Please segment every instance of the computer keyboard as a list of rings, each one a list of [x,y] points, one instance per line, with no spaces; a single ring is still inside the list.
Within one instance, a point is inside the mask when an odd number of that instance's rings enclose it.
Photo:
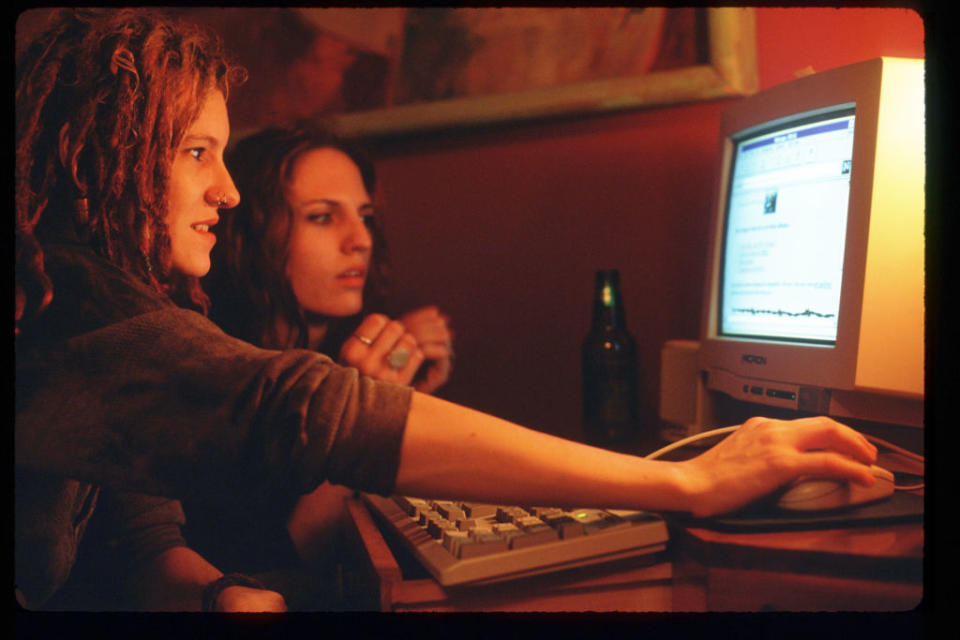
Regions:
[[[664,550],[668,537],[666,525],[660,517],[646,512],[608,509],[571,509],[507,506],[423,499],[399,496],[388,498],[362,493],[365,501],[441,585],[482,584],[649,554]]]

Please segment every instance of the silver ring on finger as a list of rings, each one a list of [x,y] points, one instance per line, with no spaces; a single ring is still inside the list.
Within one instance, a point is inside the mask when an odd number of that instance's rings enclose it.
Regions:
[[[410,352],[404,348],[397,348],[390,352],[387,357],[387,361],[390,367],[395,370],[400,370],[408,363],[410,356]]]
[[[371,339],[357,334],[352,334],[356,339],[368,346],[372,346],[375,342]]]

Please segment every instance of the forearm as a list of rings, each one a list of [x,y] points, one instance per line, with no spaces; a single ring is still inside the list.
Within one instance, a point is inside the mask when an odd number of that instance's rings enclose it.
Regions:
[[[131,591],[134,606],[139,610],[150,611],[204,611],[204,590],[224,575],[201,556],[187,547],[179,546],[165,551],[133,576]],[[245,579],[241,584],[233,580],[211,596],[214,612],[287,612],[285,600],[280,593],[264,588],[254,580]]]
[[[664,462],[625,455],[553,437],[422,394],[414,394],[402,443],[396,491],[405,495],[549,506],[613,507],[654,511],[685,511],[701,517],[731,511],[763,497],[797,477],[808,475],[851,481],[870,486],[874,480],[868,466],[876,460],[876,449],[860,434],[826,417],[787,421],[753,418],[708,451],[683,462]]]
[[[684,510],[687,500],[681,469],[671,463],[649,460],[592,447],[528,429],[433,397],[414,393],[403,441],[396,489],[398,493],[423,497],[449,497],[501,503],[631,508],[650,510]]]

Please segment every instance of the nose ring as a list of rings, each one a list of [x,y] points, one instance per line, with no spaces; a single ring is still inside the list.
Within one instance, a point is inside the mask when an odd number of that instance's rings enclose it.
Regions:
[[[226,207],[227,203],[227,199],[225,195],[221,193],[217,195],[216,200],[216,205],[218,208],[222,208]]]

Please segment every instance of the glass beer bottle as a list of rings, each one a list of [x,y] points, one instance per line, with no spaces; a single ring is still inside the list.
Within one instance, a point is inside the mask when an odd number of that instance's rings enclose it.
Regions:
[[[627,330],[618,270],[598,270],[596,274],[591,327],[582,344],[582,377],[583,423],[584,435],[589,443],[599,446],[614,446],[631,442],[638,434],[637,352],[635,340]]]

